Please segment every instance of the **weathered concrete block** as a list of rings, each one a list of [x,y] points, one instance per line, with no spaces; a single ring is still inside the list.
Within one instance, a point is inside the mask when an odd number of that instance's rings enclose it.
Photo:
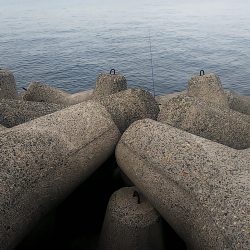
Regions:
[[[103,106],[97,102],[89,101],[69,107],[69,108],[39,118],[8,130],[0,136],[0,240],[0,249],[13,249],[35,224],[44,215],[54,206],[64,199],[69,194],[104,162],[113,152],[116,144],[120,136],[120,132],[112,120],[110,115]]]
[[[250,115],[250,96],[246,96],[240,95],[237,93],[233,91],[225,91],[228,98],[229,106],[230,108],[234,110],[242,113],[248,115]]]
[[[60,104],[67,105],[71,105],[86,101],[91,99],[93,90],[90,90],[81,92],[74,94],[70,94],[57,88],[55,88],[45,84],[37,82],[32,82],[24,93],[22,93],[22,99],[26,101],[42,102]]]
[[[68,105],[72,105],[80,103],[84,101],[87,101],[92,99],[93,95],[93,89],[89,90],[83,91],[73,94],[70,94],[67,99],[68,99],[67,102]]]
[[[39,117],[42,116],[55,112],[62,109],[66,107],[65,105],[54,104],[37,102],[24,101],[20,100],[2,99],[4,100],[0,100],[0,124],[4,125],[6,127],[12,127],[29,121]]]
[[[129,89],[112,95],[110,95],[100,99],[100,103],[105,106],[108,111],[111,115],[115,123],[121,132],[125,131],[127,127],[135,121],[141,119],[146,118],[157,119],[159,111],[159,107],[153,96],[149,92],[145,90],[139,89]]]
[[[189,249],[219,250],[224,249],[249,249],[249,220],[247,216],[249,208],[249,169],[250,155],[249,150],[236,150],[191,134],[165,124],[146,119],[134,123],[123,135],[117,146],[116,153],[117,162],[125,173],[148,199],[155,208],[185,241]]]
[[[164,249],[162,228],[160,215],[156,211],[149,203],[143,195],[138,193],[138,190],[134,187],[126,187],[128,188],[123,188],[115,192],[111,197],[107,208],[99,244],[99,249],[102,250],[158,250]],[[139,199],[136,195],[135,194],[139,195]]]
[[[115,74],[100,74],[97,79],[96,81],[96,85],[93,93],[94,97],[94,98],[98,99],[104,97],[127,89],[127,83],[125,77],[121,75]]]
[[[187,95],[187,91],[185,89],[184,91],[178,92],[173,93],[159,96],[156,96],[155,98],[157,102],[160,106],[160,108],[166,103],[173,98],[180,96],[184,96]]]
[[[28,101],[40,102],[55,103],[60,104],[64,103],[65,105],[65,100],[68,94],[64,91],[39,82],[32,82],[28,87],[26,92],[24,92],[23,97],[22,95],[23,100]]]
[[[0,99],[16,99],[17,97],[17,93],[15,79],[13,74],[9,71],[5,69],[0,69]]]
[[[220,143],[236,149],[244,149],[250,147],[250,116],[244,115],[238,112],[228,109],[220,109],[201,100],[196,98],[185,96],[180,96],[170,100],[162,107],[158,117],[158,121],[162,122],[181,129],[191,133]]]
[[[212,103],[218,106],[225,108],[229,108],[228,100],[226,95],[224,91],[220,80],[218,76],[214,74],[205,74],[207,75],[199,76],[195,76],[190,79],[188,83],[188,90],[187,94],[190,96],[196,97],[206,102]]]

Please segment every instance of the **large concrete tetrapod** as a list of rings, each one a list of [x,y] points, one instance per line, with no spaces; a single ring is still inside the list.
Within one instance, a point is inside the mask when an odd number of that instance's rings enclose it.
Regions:
[[[110,115],[103,106],[96,102],[89,102],[79,104],[15,127],[0,135],[0,141],[0,228],[0,249],[12,249],[24,237],[40,218],[69,194],[92,173],[111,155],[120,136],[120,132],[112,120]]]
[[[68,97],[67,103],[68,105],[72,105],[85,101],[91,100],[93,96],[93,89],[89,89],[91,90],[87,90],[72,94],[71,93]]]
[[[38,102],[34,102],[18,100],[8,99],[2,99],[4,100],[0,100],[0,124],[1,124],[7,127],[13,127],[22,123],[24,123],[39,117],[42,116],[58,111],[66,107],[65,105],[54,104],[50,103]]]
[[[240,95],[237,93],[233,91],[225,91],[228,98],[229,106],[230,108],[234,110],[242,113],[248,115],[250,115],[250,96],[246,96]]]
[[[162,107],[158,117],[158,121],[162,122],[181,129],[191,133],[220,143],[236,149],[244,149],[250,147],[250,116],[239,113],[230,109],[219,108],[196,98],[185,96],[180,96],[167,101]]]
[[[17,97],[16,83],[15,80],[14,75],[9,71],[4,69],[0,69],[0,99],[16,99]]]
[[[116,157],[118,164],[131,180],[149,200],[150,202],[165,219],[185,241],[189,249],[215,250],[228,249],[249,249],[249,220],[248,216],[249,208],[249,171],[250,153],[249,149],[243,150],[236,150],[228,147],[191,134],[173,127],[147,119],[133,123],[123,135],[117,146]]]
[[[93,94],[94,98],[99,99],[101,98],[127,89],[127,84],[126,79],[124,76],[117,74],[108,74],[105,73],[101,74],[97,77],[96,84]]]
[[[187,91],[185,89],[184,91],[171,93],[172,94],[166,94],[158,96],[155,97],[155,99],[160,106],[160,109],[163,105],[164,107],[164,104],[171,100],[173,98],[175,98],[179,96],[183,96],[187,95]]]
[[[59,104],[68,105],[73,105],[81,102],[90,100],[92,98],[92,94],[93,90],[90,90],[81,92],[74,94],[70,94],[64,91],[54,87],[38,82],[32,82],[24,93],[22,93],[22,99],[26,101],[42,102]]]
[[[111,197],[107,208],[99,244],[99,250],[104,250],[163,250],[164,249],[162,225],[160,216],[156,211],[149,203],[143,195],[139,193],[135,187],[126,187],[128,188],[123,188],[115,192]]]
[[[159,107],[156,101],[152,95],[148,91],[141,89],[127,89],[129,90],[122,91],[118,93],[110,95],[105,97],[100,100],[101,104],[105,106],[108,111],[111,115],[115,123],[122,133],[129,127],[128,126],[137,120],[142,119],[146,117],[151,119],[156,120],[159,112]]]
[[[221,82],[218,76],[214,74],[208,74],[204,75],[198,76],[194,76],[189,80],[188,84],[188,88],[187,95],[195,97],[201,99],[204,101],[215,104],[216,105],[225,108],[229,108],[228,100],[226,94],[223,89]]]
[[[78,185],[82,182],[102,164],[113,152],[116,144],[120,136],[120,130],[125,129],[123,122],[119,123],[117,127],[113,120],[116,114],[116,108],[112,109],[111,103],[107,102],[106,107],[95,101],[88,101],[36,119],[10,129],[1,133],[0,140],[0,221],[0,249],[12,249],[44,214],[68,195]],[[148,117],[153,119],[157,114],[151,114],[151,104],[154,110],[156,103],[152,96],[148,96],[145,92],[137,90],[135,95],[131,91],[131,99],[127,92],[120,96],[120,105],[117,96],[113,104],[123,108],[119,114],[119,119],[124,120],[123,116],[129,119],[130,123],[126,121],[126,126],[129,126],[132,121]],[[124,103],[124,97],[132,102],[126,105]]]

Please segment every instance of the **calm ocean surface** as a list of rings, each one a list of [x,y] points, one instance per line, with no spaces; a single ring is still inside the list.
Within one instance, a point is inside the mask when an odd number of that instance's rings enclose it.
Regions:
[[[169,93],[185,89],[188,80],[191,76],[199,73],[200,69],[218,74],[221,78],[223,86],[228,89],[232,89],[246,95],[250,95],[250,0],[136,0],[69,0],[43,0],[39,1],[31,0],[0,0],[0,68],[6,67],[14,72],[19,90],[33,80],[41,81],[73,93],[81,90],[93,88],[97,75],[102,72],[108,72],[112,68],[125,75],[130,86],[139,86],[152,90],[152,83],[149,46],[149,29],[151,34],[152,52],[154,68],[154,77],[156,94]]]

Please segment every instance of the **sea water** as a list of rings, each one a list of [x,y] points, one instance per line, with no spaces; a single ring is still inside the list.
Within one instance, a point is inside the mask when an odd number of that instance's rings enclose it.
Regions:
[[[115,68],[117,72],[124,74],[130,87],[141,87],[153,91],[153,79],[155,84],[156,95],[184,90],[191,76],[199,74],[200,70],[205,70],[205,74],[212,72],[220,76],[224,88],[234,90],[246,95],[250,95],[250,0],[133,0],[40,0],[0,0],[0,68],[8,68],[14,73],[19,91],[33,81],[40,81],[73,93],[83,90],[93,88],[98,74],[104,72],[109,72],[111,68]],[[151,40],[152,52],[150,55],[150,48],[149,35]]]

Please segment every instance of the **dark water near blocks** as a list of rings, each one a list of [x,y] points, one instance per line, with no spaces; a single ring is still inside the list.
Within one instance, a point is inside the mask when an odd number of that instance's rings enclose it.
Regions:
[[[0,0],[0,67],[9,67],[15,74],[19,90],[33,80],[38,80],[71,92],[75,92],[93,87],[98,73],[115,68],[126,76],[129,85],[152,89],[152,85],[149,46],[149,29],[151,34],[155,87],[157,94],[182,90],[186,87],[189,78],[203,69],[207,72],[213,72],[219,75],[225,88],[232,89],[246,95],[250,95],[250,1],[246,0],[192,0],[188,1],[180,0],[115,0],[52,0],[35,1],[31,0],[12,0],[6,1]]]

